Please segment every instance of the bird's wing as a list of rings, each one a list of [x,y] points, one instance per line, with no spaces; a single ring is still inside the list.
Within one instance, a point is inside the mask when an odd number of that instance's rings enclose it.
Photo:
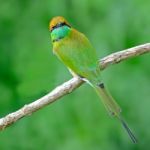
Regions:
[[[100,71],[98,67],[98,60],[97,56],[96,51],[92,46],[88,39],[87,39],[85,35],[79,32],[74,29],[71,30],[73,30],[69,36],[61,40],[57,43],[54,46],[54,52],[60,59],[63,63],[75,73],[81,77],[85,78],[89,80],[98,80],[100,77]]]

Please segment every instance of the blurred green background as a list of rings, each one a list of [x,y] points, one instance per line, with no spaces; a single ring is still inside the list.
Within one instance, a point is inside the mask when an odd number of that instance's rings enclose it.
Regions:
[[[53,17],[58,15],[65,16],[74,27],[86,34],[96,49],[100,58],[116,51],[142,44],[150,41],[150,1],[146,0],[128,0],[124,1],[116,0],[112,1],[104,0],[47,0],[43,1],[37,0],[0,0],[0,117],[18,109],[24,105],[31,102],[44,95],[60,84],[71,78],[71,76],[67,70],[52,53],[52,45],[50,41],[50,34],[48,28],[49,20]],[[147,150],[150,146],[150,132],[149,128],[150,122],[150,114],[149,110],[150,104],[150,55],[149,54],[134,58],[108,68],[103,73],[103,79],[113,95],[121,106],[123,110],[123,114],[139,140],[137,145],[132,144],[130,140],[121,126],[116,120],[109,117],[97,96],[91,87],[85,84],[72,93],[62,98],[56,102],[40,110],[32,115],[21,120],[0,133],[0,150],[94,150],[142,150]]]

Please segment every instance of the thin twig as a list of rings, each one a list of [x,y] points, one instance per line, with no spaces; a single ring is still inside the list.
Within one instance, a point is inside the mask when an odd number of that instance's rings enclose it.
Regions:
[[[26,105],[20,109],[12,113],[11,113],[0,119],[0,130],[2,130],[4,129],[15,122],[24,117],[31,114],[36,111],[53,102],[65,95],[70,93],[77,88],[83,83],[84,83],[80,78],[76,77],[75,77],[70,80],[57,87],[52,91],[43,97],[31,103]],[[112,64],[115,64],[127,59],[130,58],[144,54],[150,52],[150,43],[145,44],[141,45],[131,48],[121,51],[111,54],[105,57],[100,60],[100,66],[101,70],[103,70],[107,67]]]

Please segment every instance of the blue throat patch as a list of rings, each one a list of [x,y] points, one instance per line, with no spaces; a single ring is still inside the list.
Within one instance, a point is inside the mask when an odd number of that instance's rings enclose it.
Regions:
[[[59,41],[60,40],[67,36],[70,32],[71,31],[70,27],[67,26],[67,25],[63,25],[65,26],[62,26],[53,30],[51,33],[51,37],[53,42]]]

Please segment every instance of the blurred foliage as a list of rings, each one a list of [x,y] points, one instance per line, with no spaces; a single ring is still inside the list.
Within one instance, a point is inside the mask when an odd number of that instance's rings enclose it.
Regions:
[[[67,70],[52,53],[52,46],[48,29],[49,20],[54,16],[61,15],[68,19],[73,26],[87,35],[98,52],[100,58],[113,52],[144,43],[149,42],[150,38],[150,19],[149,15],[150,5],[150,1],[146,0],[128,0],[124,1],[116,0],[112,1],[104,0],[47,0],[43,1],[37,0],[0,0],[0,95],[0,115],[1,117],[11,112],[16,110],[25,104],[29,103],[44,95],[60,84],[72,77]],[[92,88],[85,84],[71,94],[64,97],[60,100],[49,106],[35,113],[29,117],[26,117],[4,131],[0,133],[0,150],[50,150],[111,150],[129,150],[149,149],[150,145],[150,132],[149,128],[150,120],[150,114],[149,110],[150,102],[150,55],[148,54],[124,62],[109,68],[103,72],[103,78],[112,93],[122,107],[123,114],[131,127],[139,138],[139,143],[135,145],[131,143],[121,126],[116,120],[109,117]]]

